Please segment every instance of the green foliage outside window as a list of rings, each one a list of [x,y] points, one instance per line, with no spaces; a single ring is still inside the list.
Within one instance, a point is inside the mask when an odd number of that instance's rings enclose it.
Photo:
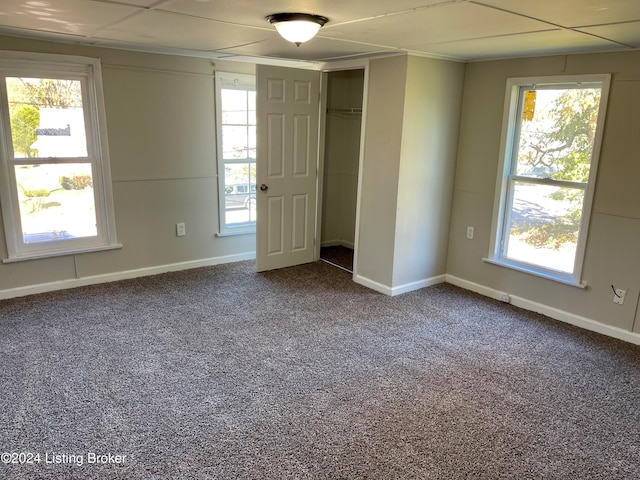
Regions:
[[[12,138],[15,154],[21,155],[28,158],[38,157],[38,151],[30,146],[37,141],[36,130],[40,123],[40,112],[38,108],[31,105],[21,105],[11,109],[11,114],[10,118]]]
[[[588,182],[590,165],[594,142],[601,93],[600,89],[586,89],[568,89],[556,98],[547,110],[539,115],[541,121],[535,122],[523,121],[518,159],[518,170],[541,172],[537,175],[555,180],[584,183]],[[566,203],[568,212],[549,223],[534,223],[526,220],[513,225],[513,233],[523,236],[524,241],[536,247],[551,247],[557,250],[567,243],[577,243],[579,233],[584,195],[582,189],[562,188],[549,195],[551,199]]]

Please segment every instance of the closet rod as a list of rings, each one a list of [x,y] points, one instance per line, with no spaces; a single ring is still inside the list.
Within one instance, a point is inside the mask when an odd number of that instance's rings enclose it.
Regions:
[[[361,115],[362,113],[362,108],[328,108],[326,113],[333,114],[338,114],[357,115]]]

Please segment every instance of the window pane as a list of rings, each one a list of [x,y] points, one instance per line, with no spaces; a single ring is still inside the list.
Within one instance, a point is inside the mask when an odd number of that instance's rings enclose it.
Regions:
[[[248,122],[247,113],[246,109],[241,111],[226,111],[222,113],[222,123],[225,125],[246,125]]]
[[[246,111],[248,104],[247,91],[243,90],[227,89],[221,89],[222,111],[223,114],[228,111]]]
[[[29,244],[75,238],[97,236],[97,230],[91,164],[56,164],[54,165],[23,165],[15,167],[15,174],[18,187],[18,198],[22,228],[23,242]]]
[[[14,158],[87,157],[87,148],[82,97],[81,81],[39,78],[26,78],[8,77],[6,80]]]
[[[249,86],[251,79],[247,76],[243,81],[243,85],[236,84],[236,88],[220,88],[220,104],[221,124],[219,128],[222,154],[221,160],[224,171],[220,176],[220,188],[223,193],[220,205],[221,230],[224,231],[226,227],[239,227],[252,226],[256,220],[256,168],[255,164],[256,154],[256,91]]]
[[[577,189],[538,185],[515,182],[510,224],[504,254],[507,258],[567,273],[573,272],[579,232],[584,193],[583,189]]]
[[[597,88],[556,88],[550,89],[527,90],[523,92],[523,102],[521,126],[515,171],[517,175],[573,181],[586,183],[588,179],[600,101],[601,90]]]
[[[225,219],[227,225],[239,224],[244,223],[256,221],[256,190],[255,186],[256,178],[256,165],[252,162],[239,164],[229,164],[225,165]]]
[[[223,157],[225,160],[234,159],[244,159],[249,158],[249,148],[253,146],[255,150],[255,139],[252,140],[253,145],[250,145],[249,132],[248,127],[240,126],[222,126]],[[255,129],[253,129],[254,133],[255,136]]]

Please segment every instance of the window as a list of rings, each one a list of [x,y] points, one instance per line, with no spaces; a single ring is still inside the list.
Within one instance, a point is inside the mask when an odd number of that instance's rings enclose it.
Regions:
[[[256,96],[254,76],[216,72],[216,90],[218,137],[218,175],[220,234],[249,233],[255,232],[256,212]]]
[[[0,150],[1,160],[0,177],[2,210],[9,261],[75,253],[117,247],[112,202],[99,60],[69,56],[2,52],[0,56]]]
[[[492,247],[489,261],[575,285],[581,285],[581,273],[607,99],[610,78],[607,74],[575,77],[512,79],[508,80],[502,143],[502,156],[496,197],[499,201],[494,213]]]

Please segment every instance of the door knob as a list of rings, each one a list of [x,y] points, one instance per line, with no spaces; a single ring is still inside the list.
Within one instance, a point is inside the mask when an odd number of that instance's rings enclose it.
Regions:
[[[264,192],[266,192],[267,191],[269,187],[265,184],[261,184],[260,186],[260,190]]]

